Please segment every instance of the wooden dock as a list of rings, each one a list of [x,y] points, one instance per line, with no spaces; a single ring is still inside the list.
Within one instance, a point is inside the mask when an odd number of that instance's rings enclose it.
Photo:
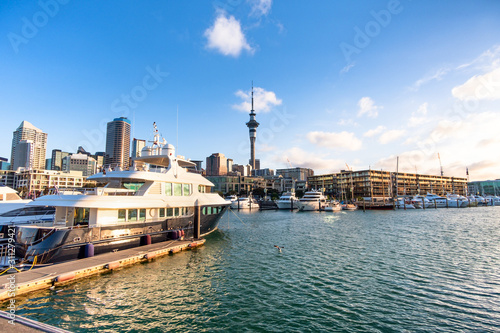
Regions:
[[[176,240],[152,244],[120,251],[98,255],[94,257],[65,262],[61,263],[12,274],[3,274],[0,278],[0,303],[5,302],[14,297],[68,283],[84,278],[102,273],[107,272],[140,262],[148,261],[158,257],[179,252],[183,250],[188,250],[203,245],[206,239],[199,239],[197,240]]]

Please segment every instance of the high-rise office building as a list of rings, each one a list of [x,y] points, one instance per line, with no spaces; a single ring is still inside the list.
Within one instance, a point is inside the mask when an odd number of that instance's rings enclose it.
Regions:
[[[13,134],[11,157],[11,168],[15,170],[20,167],[44,170],[45,166],[47,139],[47,133],[44,133],[27,121],[23,121]],[[30,157],[31,159],[28,166],[26,165],[26,161],[16,161],[16,151],[19,144],[23,140],[28,140],[32,141],[32,147],[33,151]],[[25,151],[21,155],[25,156]],[[23,149],[27,148],[23,145]]]
[[[140,157],[141,151],[146,145],[146,141],[141,139],[137,139],[135,137],[132,141],[132,153],[131,158]]]
[[[220,153],[213,153],[212,155],[206,158],[206,175],[209,176],[218,176],[227,175],[228,170],[227,169],[227,160],[224,154]]]
[[[128,168],[130,156],[130,140],[131,124],[130,120],[125,117],[119,117],[121,118],[116,118],[112,121],[107,123],[106,147],[105,158],[105,166]]]
[[[71,155],[69,152],[64,152],[58,149],[53,149],[52,151],[51,164],[50,170],[62,171],[62,162],[65,157]]]
[[[31,170],[35,169],[34,166],[34,142],[31,140],[21,140],[16,146],[14,158],[13,170],[17,170],[20,168]],[[41,170],[45,169],[45,162],[43,168],[35,168]]]
[[[96,173],[96,167],[97,163],[94,158],[86,154],[78,153],[67,156],[63,159],[63,166],[62,170],[66,172],[78,171],[82,172],[83,177],[87,177],[92,175]]]

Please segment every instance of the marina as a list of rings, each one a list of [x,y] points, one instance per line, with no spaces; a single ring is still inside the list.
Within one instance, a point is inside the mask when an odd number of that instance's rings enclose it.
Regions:
[[[249,330],[266,332],[277,331],[495,331],[500,322],[500,305],[495,300],[499,295],[498,271],[500,254],[498,249],[500,210],[497,206],[478,209],[441,209],[352,212],[341,213],[242,210],[228,214],[221,219],[219,230],[207,236],[205,245],[196,251],[187,251],[82,280],[18,298],[17,314],[74,332],[99,329],[105,332],[125,332],[130,330],[183,331]],[[282,247],[281,254],[273,245]],[[56,315],[63,308],[64,316]]]

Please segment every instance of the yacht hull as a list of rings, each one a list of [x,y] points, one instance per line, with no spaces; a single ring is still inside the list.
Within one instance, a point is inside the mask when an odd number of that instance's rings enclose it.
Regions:
[[[310,201],[304,202],[300,201],[296,203],[299,210],[300,211],[319,211],[324,209],[324,204],[322,204],[316,201]]]
[[[289,210],[291,210],[292,208],[292,203],[289,201],[278,201],[277,203],[278,209]],[[293,202],[293,209],[296,209],[298,208],[297,202]]]
[[[192,238],[194,234],[194,215],[189,216],[169,218],[163,221],[135,223],[124,225],[117,225],[88,228],[38,228],[16,227],[16,256],[32,262],[36,256],[39,264],[60,262],[85,258],[85,251],[88,244],[93,244],[95,255],[137,247],[146,244],[147,235],[151,238],[151,243],[157,243],[179,238],[175,231],[184,231],[185,238]],[[218,222],[227,209],[226,205],[218,214],[200,215],[200,236],[206,235],[217,229]]]

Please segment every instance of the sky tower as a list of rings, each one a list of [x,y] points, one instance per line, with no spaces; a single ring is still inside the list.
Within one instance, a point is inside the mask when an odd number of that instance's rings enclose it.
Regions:
[[[254,109],[253,96],[253,81],[252,83],[252,106],[250,114],[250,121],[246,123],[246,125],[249,129],[250,145],[250,158],[249,163],[252,167],[252,169],[255,169],[256,165],[255,160],[255,148],[256,134],[256,130],[259,125],[259,124],[255,119],[256,114],[255,113]]]

